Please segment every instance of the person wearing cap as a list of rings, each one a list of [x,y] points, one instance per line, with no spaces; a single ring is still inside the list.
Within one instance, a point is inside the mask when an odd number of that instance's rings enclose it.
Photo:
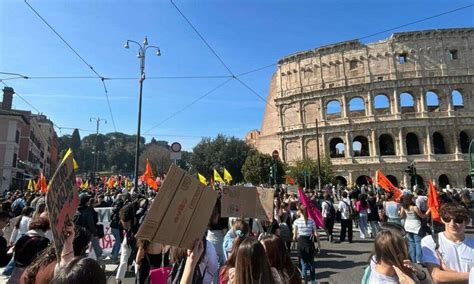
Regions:
[[[445,231],[424,237],[421,242],[422,250],[422,262],[425,263],[435,283],[441,282],[448,283],[474,283],[469,281],[470,273],[474,275],[474,238],[465,234],[466,227],[469,223],[471,218],[469,212],[464,206],[451,202],[442,205],[440,209],[440,217],[445,227]]]

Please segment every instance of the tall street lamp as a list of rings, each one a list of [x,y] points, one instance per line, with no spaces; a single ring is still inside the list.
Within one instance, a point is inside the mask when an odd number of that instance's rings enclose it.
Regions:
[[[148,45],[147,37],[146,36],[143,42],[143,45],[135,41],[131,40],[127,40],[123,48],[129,48],[129,43],[135,43],[139,48],[137,57],[140,59],[140,69],[139,90],[139,94],[138,117],[137,133],[136,142],[135,165],[134,174],[134,191],[138,190],[138,180],[139,158],[140,139],[141,123],[141,118],[142,98],[142,94],[143,82],[145,79],[145,58],[146,52],[150,47],[156,51],[156,55],[159,56],[161,55],[160,48],[155,46]]]

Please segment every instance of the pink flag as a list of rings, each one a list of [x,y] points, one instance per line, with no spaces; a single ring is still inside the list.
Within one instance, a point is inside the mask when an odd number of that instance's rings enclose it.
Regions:
[[[324,220],[321,214],[321,213],[315,205],[310,201],[301,188],[298,188],[298,190],[299,196],[303,205],[307,210],[307,212],[310,218],[313,219],[318,227],[323,228],[325,227],[324,222]]]

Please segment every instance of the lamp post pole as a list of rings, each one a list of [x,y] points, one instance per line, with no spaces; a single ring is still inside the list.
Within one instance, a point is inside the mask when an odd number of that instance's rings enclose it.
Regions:
[[[90,118],[90,122],[92,122],[94,119],[96,122],[96,131],[95,144],[94,149],[95,149],[94,153],[92,169],[92,185],[95,185],[96,175],[96,173],[98,169],[98,138],[100,122],[103,121],[107,124],[107,120],[99,117],[95,118]]]
[[[139,49],[137,57],[140,59],[140,68],[139,91],[139,97],[138,114],[137,133],[136,142],[135,157],[134,180],[134,191],[138,191],[138,182],[139,160],[140,146],[141,124],[142,98],[143,83],[145,79],[145,60],[146,52],[148,48],[152,48],[156,50],[156,55],[160,57],[161,53],[159,47],[153,46],[148,46],[148,41],[146,36],[142,45],[135,41],[131,40],[127,40],[123,48],[129,48],[129,43],[133,43],[138,45]]]

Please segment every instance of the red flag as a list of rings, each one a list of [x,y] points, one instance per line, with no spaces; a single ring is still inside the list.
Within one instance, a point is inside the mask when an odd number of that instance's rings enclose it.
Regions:
[[[300,197],[302,203],[307,210],[307,212],[310,218],[314,220],[317,226],[323,228],[325,227],[323,218],[320,211],[318,209],[307,197],[301,188],[298,188],[299,197]]]
[[[153,177],[153,173],[152,170],[151,165],[148,159],[147,159],[146,163],[146,167],[145,172],[141,178],[143,182],[144,180],[149,186],[155,190],[159,189],[158,188],[158,186],[156,182]]]
[[[380,187],[384,189],[385,192],[391,192],[393,193],[393,197],[395,201],[400,202],[400,200],[402,192],[390,182],[390,180],[379,170],[377,170],[376,173],[377,182]]]
[[[372,178],[371,178],[367,176],[365,176],[365,178],[367,182],[369,185],[372,184],[373,184],[373,182]]]
[[[434,221],[441,222],[441,219],[439,213],[439,200],[438,193],[435,187],[432,182],[432,180],[429,180],[428,199],[428,208],[430,208],[431,216]]]

